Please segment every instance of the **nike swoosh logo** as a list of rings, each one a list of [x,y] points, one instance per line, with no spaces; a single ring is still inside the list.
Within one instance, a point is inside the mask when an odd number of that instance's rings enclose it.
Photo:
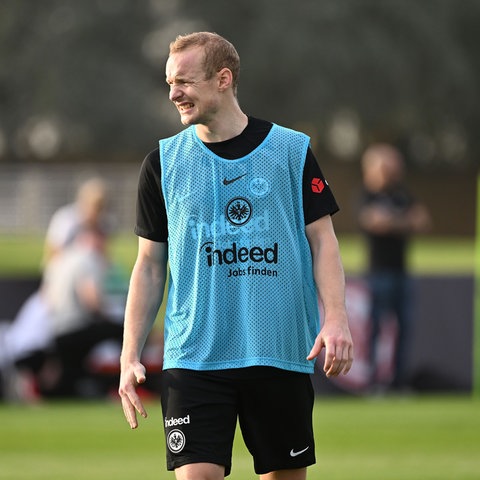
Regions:
[[[305,449],[296,452],[292,449],[290,452],[290,456],[292,457],[295,457],[305,452],[309,449],[308,445]]]
[[[232,179],[228,179],[224,178],[223,180],[223,184],[225,185],[229,185],[239,180],[247,175],[248,174],[244,174]]]

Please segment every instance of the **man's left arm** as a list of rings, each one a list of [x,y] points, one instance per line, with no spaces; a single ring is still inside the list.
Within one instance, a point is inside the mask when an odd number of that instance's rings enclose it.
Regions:
[[[321,329],[307,358],[311,360],[318,356],[325,347],[325,354],[324,371],[327,377],[337,376],[342,373],[347,374],[353,363],[353,343],[349,327],[345,303],[345,278],[337,240],[330,215],[326,215],[311,223],[306,226],[306,233],[312,254],[314,274],[318,295],[323,306],[324,316]]]

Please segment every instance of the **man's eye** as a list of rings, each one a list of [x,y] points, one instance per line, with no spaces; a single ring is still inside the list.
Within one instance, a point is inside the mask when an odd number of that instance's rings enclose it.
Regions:
[[[193,82],[183,81],[177,81],[173,82],[167,82],[170,87],[187,86],[189,86],[193,84]]]

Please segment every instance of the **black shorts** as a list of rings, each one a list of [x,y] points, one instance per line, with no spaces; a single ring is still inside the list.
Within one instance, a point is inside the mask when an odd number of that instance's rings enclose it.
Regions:
[[[225,465],[225,475],[230,474],[233,442],[238,417],[244,441],[253,457],[255,472],[260,475],[277,470],[303,468],[315,463],[315,451],[312,420],[314,395],[310,375],[267,367],[252,367],[240,369],[209,371],[197,371],[178,369],[165,370],[162,374],[162,405],[167,448],[167,469],[171,470],[187,464],[203,462]]]

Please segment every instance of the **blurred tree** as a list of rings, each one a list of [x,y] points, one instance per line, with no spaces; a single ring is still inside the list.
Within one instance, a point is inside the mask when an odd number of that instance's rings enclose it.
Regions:
[[[354,127],[360,129],[358,149],[372,141],[384,140],[402,144],[410,161],[423,165],[440,164],[462,166],[475,163],[480,147],[476,132],[480,122],[479,93],[480,70],[476,46],[480,40],[480,31],[474,26],[480,15],[480,2],[473,0],[458,2],[451,0],[341,0],[304,0],[300,2],[245,0],[240,5],[210,0],[212,29],[229,36],[239,48],[242,57],[244,74],[239,95],[248,109],[269,118],[292,125],[299,123],[310,125],[311,131],[317,133],[320,148],[334,156],[341,152],[333,151],[329,132],[336,132],[343,138],[342,131]],[[192,4],[187,0],[190,15],[202,15],[204,2]],[[352,159],[357,157],[355,149],[345,149]]]
[[[199,29],[214,30],[230,39],[239,49],[243,64],[239,97],[248,113],[307,130],[323,154],[347,160],[357,159],[359,150],[373,140],[387,140],[401,145],[409,161],[430,168],[436,165],[460,167],[476,165],[480,147],[477,131],[480,120],[479,98],[480,62],[478,54],[480,2],[476,0],[333,0],[292,2],[288,0],[244,0],[240,2],[177,0],[151,0],[133,3],[126,0],[44,0],[40,3],[26,0],[4,0],[0,5],[0,159],[47,158],[101,154],[136,154],[152,149],[158,137],[177,132],[179,125],[175,110],[169,105],[164,80],[164,65],[169,43],[176,35]]]
[[[131,2],[124,0],[45,0],[41,2],[15,0],[2,3],[0,18],[0,53],[2,60],[0,68],[0,125],[9,141],[10,153],[17,157],[32,157],[47,158],[59,155],[77,155],[129,152],[148,148],[147,143],[151,142],[152,148],[159,131],[173,131],[163,117],[162,104],[158,100],[159,87],[163,82],[163,76],[146,61],[145,42],[148,34],[177,17],[174,0],[163,6],[164,2]],[[168,43],[158,46],[167,53]]]

